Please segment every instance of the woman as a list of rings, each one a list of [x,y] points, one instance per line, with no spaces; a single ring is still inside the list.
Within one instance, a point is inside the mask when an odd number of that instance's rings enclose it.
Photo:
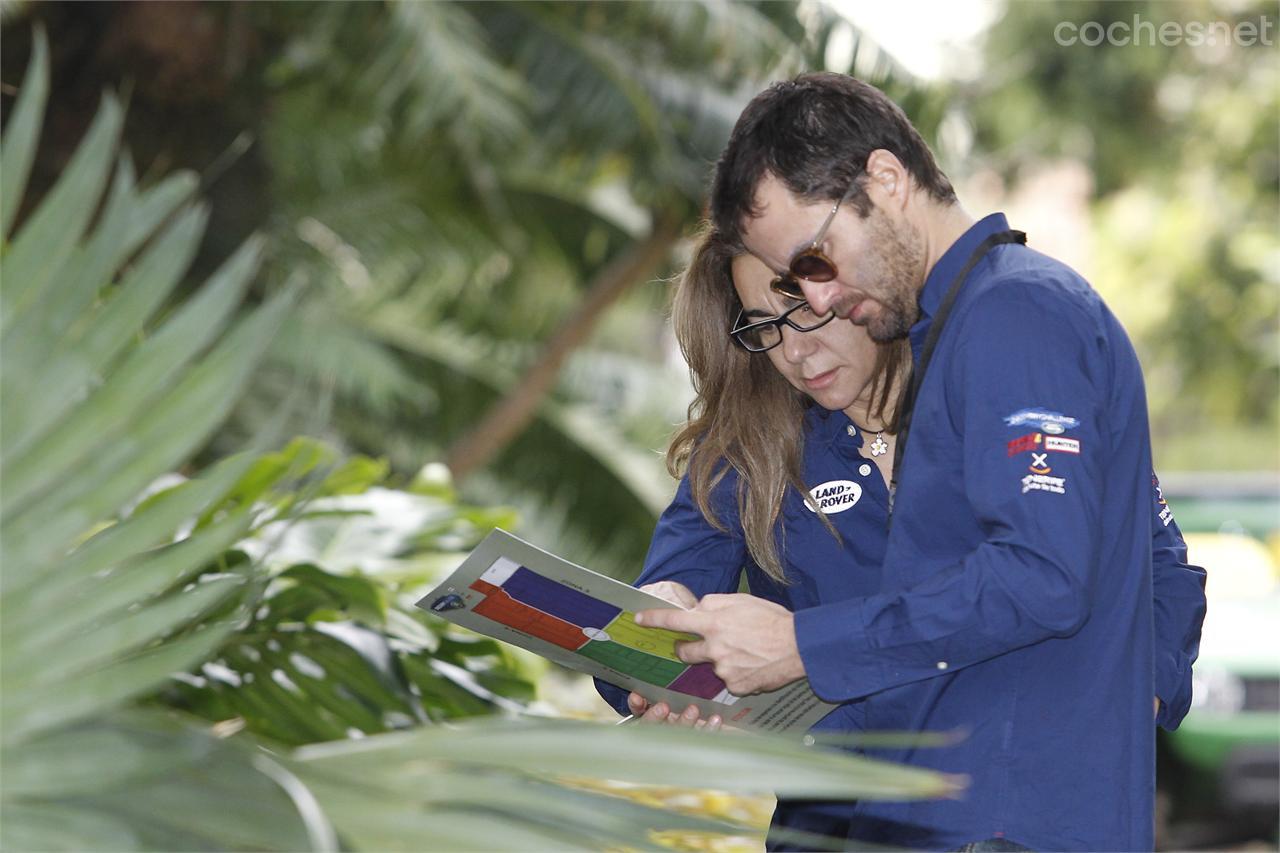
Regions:
[[[772,271],[750,255],[738,255],[710,232],[701,239],[674,298],[673,321],[697,391],[687,424],[677,433],[668,452],[668,467],[681,481],[674,500],[661,517],[637,585],[678,605],[691,606],[708,593],[736,592],[744,573],[752,593],[794,610],[878,593],[888,523],[888,482],[894,451],[894,404],[911,360],[906,341],[877,346],[858,325],[813,315],[806,304],[771,292]],[[1175,524],[1153,524],[1156,604],[1156,685],[1168,685],[1157,723],[1176,727],[1190,701],[1190,668],[1199,636],[1191,637],[1160,607],[1161,572],[1184,567],[1185,547]],[[842,837],[847,834],[854,803],[780,802],[772,825]],[[652,720],[718,729],[719,719],[698,720],[696,706],[681,714],[597,680],[600,692],[616,709]],[[852,701],[831,712],[814,730],[862,729],[862,703]],[[1157,489],[1153,494],[1153,517],[1164,508]],[[783,849],[774,836],[770,849]]]
[[[676,497],[658,523],[638,586],[687,607],[706,594],[737,591],[744,571],[752,592],[794,610],[879,591],[879,568],[884,556],[888,506],[887,482],[893,457],[893,405],[911,357],[905,341],[879,346],[854,324],[813,316],[805,304],[771,292],[772,272],[754,257],[736,254],[710,232],[700,241],[675,297],[672,319],[697,391],[687,424],[676,434],[668,452],[668,467],[676,477],[684,471]],[[772,825],[844,838],[852,804],[782,801]],[[646,717],[719,728],[720,720],[667,714],[663,704],[651,708],[635,693],[625,700],[620,689],[599,682],[602,695],[617,707]],[[814,728],[841,732],[861,728],[861,703],[845,703]],[[782,849],[775,836],[770,849]]]

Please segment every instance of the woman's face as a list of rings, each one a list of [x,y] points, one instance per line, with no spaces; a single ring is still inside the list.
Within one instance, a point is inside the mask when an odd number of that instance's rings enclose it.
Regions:
[[[786,325],[781,328],[782,342],[765,353],[779,372],[793,385],[828,410],[847,410],[859,402],[865,408],[876,363],[877,348],[863,327],[838,317],[819,328],[808,332],[800,332]],[[736,257],[732,263],[733,283],[748,319],[759,320],[778,316],[797,303],[771,291],[770,284],[775,274],[756,257],[744,254]]]

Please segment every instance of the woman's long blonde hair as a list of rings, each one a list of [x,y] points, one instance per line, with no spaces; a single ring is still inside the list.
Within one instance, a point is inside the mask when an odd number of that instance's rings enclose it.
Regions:
[[[687,471],[694,501],[708,522],[718,529],[728,530],[713,508],[711,495],[732,467],[739,475],[736,499],[747,549],[754,561],[771,577],[786,582],[775,531],[787,488],[794,488],[817,511],[802,480],[804,417],[812,400],[791,385],[774,367],[768,357],[743,350],[727,334],[740,306],[732,281],[732,261],[738,252],[708,228],[700,235],[689,266],[679,278],[672,309],[674,331],[690,370],[696,395],[688,410],[688,420],[672,439],[667,454],[667,466],[673,477]],[[879,346],[872,388],[873,414],[883,422],[902,368],[910,361],[905,340]],[[839,538],[833,526],[819,513],[831,533]]]

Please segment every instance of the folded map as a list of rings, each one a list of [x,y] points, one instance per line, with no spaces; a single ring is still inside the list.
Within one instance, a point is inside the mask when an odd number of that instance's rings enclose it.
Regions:
[[[708,663],[686,664],[677,657],[676,642],[697,639],[694,635],[636,625],[634,615],[639,610],[675,607],[661,599],[552,555],[500,529],[492,531],[445,581],[417,602],[418,606],[465,628],[525,648],[558,663],[643,695],[652,702],[665,701],[676,711],[697,704],[703,718],[718,713],[729,726],[765,731],[806,730],[837,706],[819,700],[804,679],[770,692],[739,696],[731,694]]]

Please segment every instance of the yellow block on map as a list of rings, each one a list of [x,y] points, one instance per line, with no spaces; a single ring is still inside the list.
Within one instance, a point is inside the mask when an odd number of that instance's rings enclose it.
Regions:
[[[622,611],[605,629],[609,639],[619,644],[657,656],[675,661],[679,660],[675,651],[675,643],[700,639],[696,635],[665,629],[641,627],[635,624],[633,611]]]

